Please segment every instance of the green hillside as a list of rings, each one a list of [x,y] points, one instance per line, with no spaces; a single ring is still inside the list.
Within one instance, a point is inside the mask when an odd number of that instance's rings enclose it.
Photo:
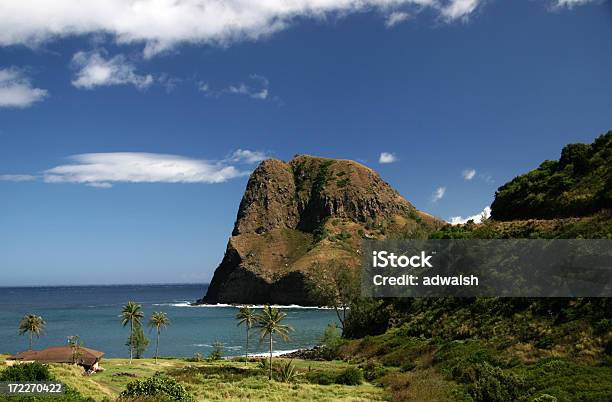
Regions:
[[[536,169],[517,177],[499,188],[492,204],[492,218],[496,220],[508,220],[538,218],[543,219],[583,216],[589,215],[601,209],[612,207],[612,130],[599,137],[591,144],[570,144],[564,147],[558,161],[545,161]]]
[[[343,358],[359,363],[378,382],[389,389],[394,401],[535,401],[600,402],[612,400],[612,300],[608,298],[446,298],[355,299],[345,326],[346,341],[338,351]],[[546,161],[538,169],[516,178],[498,189],[491,218],[480,224],[448,225],[431,234],[430,238],[490,239],[497,238],[612,238],[612,224],[610,175],[612,132],[608,132],[590,145],[576,144],[566,146],[559,161]]]

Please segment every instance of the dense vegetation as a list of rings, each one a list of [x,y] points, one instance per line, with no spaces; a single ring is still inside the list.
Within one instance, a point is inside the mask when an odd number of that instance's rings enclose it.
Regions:
[[[599,137],[591,144],[570,144],[564,147],[559,161],[545,161],[536,169],[517,177],[499,188],[492,206],[492,218],[496,220],[507,220],[537,218],[544,219],[583,216],[589,215],[601,209],[612,207],[612,130]]]
[[[348,340],[337,349],[341,357],[362,365],[367,378],[385,385],[396,400],[519,401],[612,401],[612,301],[608,298],[446,298],[384,299],[380,300],[354,299],[342,333]],[[498,189],[491,218],[480,224],[448,225],[428,236],[435,239],[558,238],[612,238],[611,184],[612,150],[612,132],[608,132],[590,145],[574,144],[566,146],[559,161],[546,161],[538,169],[518,177]],[[435,381],[426,380],[428,392],[415,387],[425,374],[429,376],[442,375]]]
[[[0,371],[0,382],[50,382],[59,381],[56,375],[52,373],[48,366],[38,363],[28,363],[12,366]],[[66,402],[93,402],[93,398],[83,397],[80,393],[70,386],[64,386],[65,391],[62,396],[54,399]],[[5,395],[0,395],[0,401],[38,402],[47,401],[50,399],[44,396],[13,396],[9,397]]]

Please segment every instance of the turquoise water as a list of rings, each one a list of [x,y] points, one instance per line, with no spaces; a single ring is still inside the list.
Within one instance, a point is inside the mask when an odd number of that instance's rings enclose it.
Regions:
[[[18,335],[18,323],[25,314],[31,313],[43,316],[47,324],[45,333],[34,342],[34,349],[66,344],[68,336],[79,335],[85,346],[105,352],[107,357],[127,357],[129,352],[125,345],[128,335],[128,329],[121,326],[119,316],[122,306],[130,300],[142,304],[147,319],[153,311],[165,311],[171,319],[171,326],[162,333],[160,344],[160,356],[192,356],[197,352],[207,355],[211,350],[211,345],[217,340],[224,343],[226,355],[239,355],[244,353],[245,328],[237,326],[234,317],[238,310],[231,306],[203,306],[191,307],[188,303],[201,297],[207,288],[203,285],[126,285],[121,286],[35,287],[13,288],[0,288],[0,353],[14,353],[27,349],[27,337]],[[311,346],[316,344],[327,324],[336,321],[335,311],[327,310],[293,307],[281,307],[288,315],[286,323],[295,328],[289,342],[277,341],[275,350],[292,350]],[[250,352],[265,352],[265,344],[258,345],[255,332],[251,333]],[[151,356],[154,350],[154,333],[145,330],[152,342],[145,356]]]

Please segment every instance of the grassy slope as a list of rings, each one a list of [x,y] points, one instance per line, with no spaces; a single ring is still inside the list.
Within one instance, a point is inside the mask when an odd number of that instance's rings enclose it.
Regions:
[[[106,371],[90,376],[83,376],[81,368],[70,365],[51,365],[53,374],[86,397],[91,397],[98,401],[115,400],[128,383],[136,379],[141,379],[152,376],[157,371],[163,372],[178,379],[201,401],[240,401],[244,400],[269,401],[381,401],[386,399],[383,388],[367,383],[358,386],[309,384],[304,375],[300,375],[298,380],[292,384],[274,381],[269,382],[266,373],[253,362],[249,362],[246,368],[244,362],[225,361],[209,362],[188,362],[182,359],[160,359],[157,365],[153,359],[134,360],[132,365],[125,359],[103,359],[102,366]],[[330,372],[338,372],[351,365],[342,361],[319,362],[292,360],[296,367],[302,373],[306,373],[309,369]],[[0,368],[4,364],[0,356]],[[275,364],[283,360],[275,358]],[[127,373],[136,376],[117,375]]]
[[[382,334],[349,341],[341,348],[341,356],[354,362],[376,362],[384,367],[378,381],[392,388],[394,401],[438,401],[442,398],[425,395],[413,396],[418,389],[445,391],[454,400],[490,401],[519,400],[531,401],[545,394],[554,396],[556,401],[612,401],[612,323],[610,305],[606,299],[507,299],[483,298],[466,300],[449,298],[380,301],[376,311],[389,311],[387,319],[393,327]],[[612,216],[610,211],[601,211],[591,217],[502,222],[489,220],[485,223],[443,227],[432,238],[612,238]],[[416,367],[404,373],[393,367],[410,367],[416,363]],[[424,384],[416,388],[414,378],[424,378]]]

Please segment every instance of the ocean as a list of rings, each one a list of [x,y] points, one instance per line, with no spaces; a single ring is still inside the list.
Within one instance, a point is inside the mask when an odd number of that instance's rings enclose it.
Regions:
[[[207,356],[216,340],[224,343],[226,356],[244,355],[245,330],[243,326],[238,327],[235,318],[238,308],[226,305],[192,306],[188,304],[203,296],[206,285],[164,285],[71,286],[70,286],[62,287],[0,287],[0,354],[13,354],[27,349],[27,336],[18,335],[18,323],[24,315],[30,313],[42,316],[46,322],[45,333],[38,339],[34,337],[34,349],[67,344],[67,336],[78,335],[85,346],[105,352],[107,357],[129,357],[129,350],[125,345],[130,329],[122,327],[119,316],[122,306],[129,301],[134,301],[142,305],[146,321],[153,311],[167,312],[172,324],[162,332],[160,340],[160,356],[191,357],[197,352]],[[279,306],[287,315],[286,322],[295,329],[289,341],[276,340],[275,351],[287,351],[316,345],[327,325],[337,320],[334,310],[292,306]],[[258,342],[258,334],[254,328],[250,335],[249,353],[266,351],[266,344]],[[146,328],[144,333],[152,340],[145,357],[153,356],[155,333]]]

